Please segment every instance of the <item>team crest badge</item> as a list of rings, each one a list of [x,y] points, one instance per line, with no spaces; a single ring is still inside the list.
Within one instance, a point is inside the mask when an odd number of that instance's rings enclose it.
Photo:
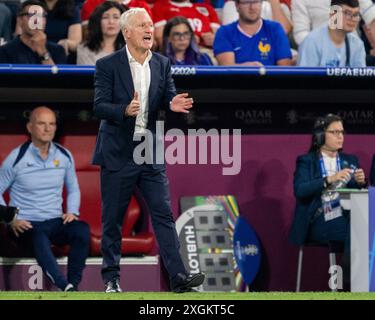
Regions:
[[[209,16],[209,13],[206,7],[202,7],[198,6],[196,8],[198,12],[205,16]]]
[[[267,43],[263,43],[263,41],[260,41],[258,45],[258,48],[261,54],[261,56],[265,57],[268,56],[269,52],[270,52],[271,48],[270,44]]]

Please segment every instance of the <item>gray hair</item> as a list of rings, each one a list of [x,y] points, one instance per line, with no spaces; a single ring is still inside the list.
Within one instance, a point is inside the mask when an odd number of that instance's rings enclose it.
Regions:
[[[148,15],[149,15],[147,11],[143,8],[131,8],[123,13],[120,18],[120,27],[122,31],[125,28],[129,28],[130,24],[129,22],[134,15],[140,13],[144,13]]]

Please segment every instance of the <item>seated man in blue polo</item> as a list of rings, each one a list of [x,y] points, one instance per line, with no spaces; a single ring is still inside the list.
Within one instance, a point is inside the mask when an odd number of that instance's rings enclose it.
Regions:
[[[73,158],[70,152],[58,144],[52,142],[56,131],[56,117],[54,112],[46,107],[38,107],[32,111],[27,127],[31,139],[13,150],[4,161],[0,171],[0,204],[5,205],[2,195],[9,188],[10,205],[19,209],[18,215],[11,221],[10,226],[16,238],[20,243],[31,244],[37,261],[48,278],[60,289],[64,291],[75,291],[80,283],[85,263],[89,250],[89,228],[86,223],[78,220],[80,201],[80,192]],[[61,272],[51,249],[51,244],[58,245],[70,245],[67,279]],[[62,206],[63,200],[62,195],[64,184],[67,192],[66,212],[63,212]]]
[[[57,44],[48,41],[45,32],[47,9],[45,4],[37,0],[27,0],[22,3],[17,18],[17,22],[20,27],[22,32],[20,36],[12,40],[6,44],[0,47],[0,63],[21,64],[43,64],[47,65],[62,64],[66,64],[66,57],[64,48]]]
[[[292,56],[289,41],[282,26],[278,22],[261,19],[262,0],[235,0],[237,10],[239,14],[239,20],[233,23],[226,25],[220,27],[215,36],[213,48],[216,59],[220,65],[258,66],[267,65],[274,65],[287,66],[292,64]]]
[[[366,67],[366,55],[364,43],[357,35],[353,34],[357,27],[360,20],[360,9],[358,0],[331,0],[331,10],[329,24],[314,30],[307,36],[300,46],[298,60],[298,65],[308,67]]]

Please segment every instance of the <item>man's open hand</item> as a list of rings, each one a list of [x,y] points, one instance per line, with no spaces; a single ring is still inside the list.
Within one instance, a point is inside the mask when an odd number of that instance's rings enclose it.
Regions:
[[[188,97],[188,93],[183,93],[175,96],[172,100],[170,104],[170,109],[175,112],[189,113],[189,108],[190,110],[193,106],[193,99]]]

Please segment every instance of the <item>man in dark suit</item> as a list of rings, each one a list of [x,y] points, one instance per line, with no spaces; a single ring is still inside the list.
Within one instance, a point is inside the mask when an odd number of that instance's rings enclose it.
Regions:
[[[146,139],[148,144],[155,146],[156,139],[155,135],[157,114],[162,107],[170,108],[174,112],[188,113],[194,101],[185,93],[176,95],[176,91],[172,77],[168,59],[150,50],[153,43],[153,23],[146,11],[140,8],[127,10],[121,17],[120,23],[126,45],[123,49],[97,61],[96,67],[94,113],[101,121],[93,159],[93,163],[101,166],[102,224],[103,229],[102,246],[103,261],[102,276],[106,286],[105,292],[122,292],[119,284],[121,249],[121,228],[125,212],[135,187],[139,187],[150,209],[153,226],[159,244],[161,257],[170,277],[171,289],[175,292],[184,292],[202,284],[204,280],[204,274],[188,275],[179,253],[179,244],[171,209],[167,178],[164,164],[141,164],[133,158],[134,150],[139,144],[136,137],[152,132],[152,139]]]
[[[294,177],[294,192],[296,199],[296,203],[294,219],[290,233],[290,241],[299,246],[307,242],[315,242],[327,244],[331,241],[344,243],[344,258],[343,262],[344,272],[344,281],[350,280],[348,269],[350,265],[350,242],[349,213],[333,205],[330,209],[333,214],[327,215],[328,211],[323,209],[322,195],[329,190],[334,194],[338,183],[349,188],[360,188],[366,185],[364,172],[360,167],[356,156],[342,153],[344,137],[343,121],[338,115],[329,114],[323,118],[320,118],[316,121],[312,138],[312,144],[308,153],[298,157]]]

